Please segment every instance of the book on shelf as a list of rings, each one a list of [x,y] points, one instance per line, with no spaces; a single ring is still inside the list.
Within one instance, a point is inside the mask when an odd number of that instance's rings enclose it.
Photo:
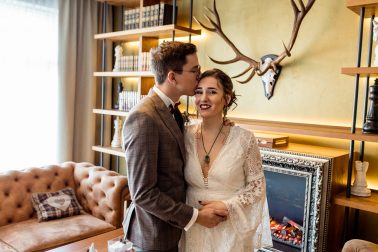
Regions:
[[[136,8],[132,9],[129,9],[124,11],[124,30],[128,30],[137,29],[139,28],[140,8]]]
[[[141,64],[141,68],[140,71],[150,71],[150,65],[151,57],[151,53],[149,52],[142,52]]]
[[[148,96],[149,95],[139,95],[139,92],[135,91],[123,91],[125,90],[118,92],[118,103],[113,107],[121,111],[130,111],[139,101]]]
[[[140,100],[140,98],[137,91],[122,91],[119,93],[118,102],[118,109],[124,111],[130,111]]]
[[[172,24],[173,14],[173,5],[164,3],[160,3],[159,18],[159,25],[165,25]],[[176,14],[174,24],[176,24],[177,20],[177,13],[178,9],[176,5]]]
[[[172,24],[173,14],[173,5],[164,3],[161,3],[157,4],[143,7],[142,12],[142,27],[151,27]],[[174,23],[176,23],[177,19],[177,5],[176,7],[176,18]]]
[[[138,61],[139,57],[136,55],[131,55],[127,56],[121,56],[120,59],[120,65],[119,70],[117,69],[116,71],[122,71],[120,72],[127,71],[138,71]]]

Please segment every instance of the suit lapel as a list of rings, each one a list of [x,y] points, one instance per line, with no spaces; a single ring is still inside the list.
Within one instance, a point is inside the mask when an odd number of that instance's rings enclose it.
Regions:
[[[176,122],[171,113],[167,107],[157,94],[153,93],[154,94],[150,94],[150,96],[155,106],[155,108],[163,122],[169,130],[176,140],[178,142],[183,159],[185,160],[185,155],[186,151],[185,150],[184,137]]]

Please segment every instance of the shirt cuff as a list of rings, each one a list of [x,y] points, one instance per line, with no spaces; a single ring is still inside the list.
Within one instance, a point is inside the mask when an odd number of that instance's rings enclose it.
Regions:
[[[193,214],[191,219],[187,225],[185,226],[184,230],[187,231],[191,228],[190,227],[194,224],[197,219],[198,215],[198,209],[194,208],[193,209]]]

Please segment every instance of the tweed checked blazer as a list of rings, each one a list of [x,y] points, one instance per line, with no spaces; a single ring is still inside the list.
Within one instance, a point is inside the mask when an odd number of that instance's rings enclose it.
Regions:
[[[193,208],[185,204],[186,196],[186,186],[184,178],[185,153],[184,137],[168,108],[157,94],[152,93],[133,108],[126,120],[123,129],[123,141],[125,149],[129,186],[132,202],[136,206],[131,214],[130,224],[126,236],[131,241],[138,247],[147,250],[167,250],[177,247],[181,234],[182,229],[189,223],[193,214]]]

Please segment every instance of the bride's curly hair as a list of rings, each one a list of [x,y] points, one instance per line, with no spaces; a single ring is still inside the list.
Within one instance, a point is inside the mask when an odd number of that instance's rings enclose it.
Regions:
[[[199,78],[199,81],[207,77],[211,77],[215,78],[222,87],[224,92],[224,98],[227,102],[227,95],[231,98],[227,105],[226,106],[225,110],[226,108],[225,114],[234,104],[234,109],[236,108],[237,104],[236,102],[237,100],[235,92],[233,89],[233,84],[231,78],[225,73],[222,70],[214,68],[215,69],[208,70],[202,73]]]

